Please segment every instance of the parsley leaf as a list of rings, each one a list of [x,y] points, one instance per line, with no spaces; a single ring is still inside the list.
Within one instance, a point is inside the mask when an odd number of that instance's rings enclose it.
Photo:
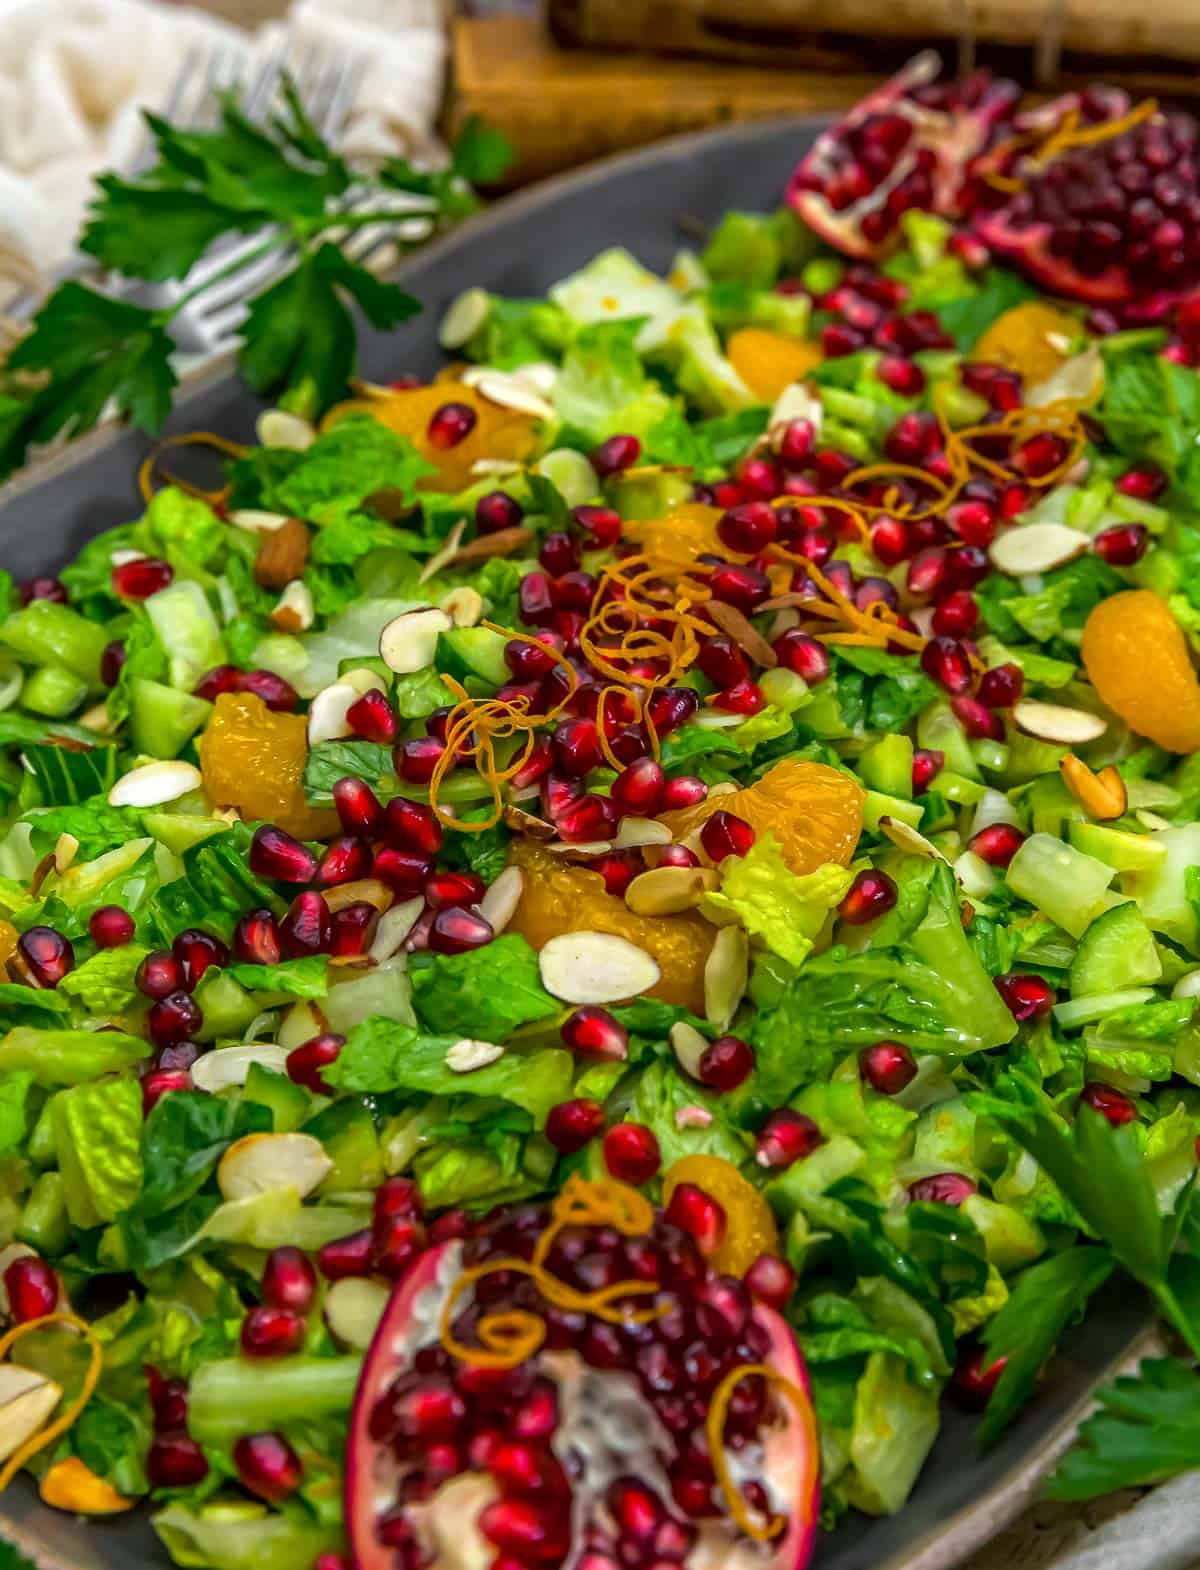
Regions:
[[[1101,1410],[1082,1424],[1079,1444],[1066,1455],[1047,1485],[1051,1497],[1060,1500],[1083,1500],[1118,1489],[1156,1483],[1200,1465],[1200,1372],[1176,1360],[1159,1359],[1143,1361],[1136,1376],[1123,1377],[1096,1393]]]

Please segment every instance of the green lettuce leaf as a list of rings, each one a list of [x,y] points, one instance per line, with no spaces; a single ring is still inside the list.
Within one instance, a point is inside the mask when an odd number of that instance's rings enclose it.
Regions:
[[[267,965],[247,963],[235,963],[229,966],[227,973],[241,986],[248,990],[282,994],[292,997],[307,999],[324,997],[328,991],[329,962],[325,955],[311,955]]]
[[[506,933],[483,948],[457,955],[420,954],[410,962],[414,1009],[422,1025],[432,1031],[502,1043],[518,1026],[558,1015],[563,1006],[542,987],[536,953],[522,936]]]
[[[141,1189],[143,1174],[141,1154],[142,1096],[138,1083],[133,1078],[120,1076],[60,1091],[50,1104],[59,1168],[63,1175],[68,1212],[73,1225],[84,1229],[116,1219],[130,1208]]]
[[[685,1155],[700,1154],[718,1156],[736,1165],[744,1165],[751,1156],[751,1136],[735,1127],[729,1116],[728,1099],[711,1093],[681,1073],[667,1059],[658,1059],[637,1080],[627,1117],[649,1127],[658,1139],[664,1169]],[[706,1126],[679,1126],[677,1115],[685,1109],[697,1107],[708,1113],[711,1120]]]
[[[617,433],[629,433],[647,441],[652,431],[672,410],[672,400],[658,383],[649,378],[634,347],[636,323],[605,321],[583,328],[568,351],[552,395],[555,409],[570,434],[590,447]]]
[[[63,978],[57,990],[77,999],[90,1014],[112,1016],[128,1008],[139,996],[135,981],[137,969],[148,951],[136,944],[127,944],[117,948],[98,951]]]
[[[853,873],[831,862],[803,877],[789,870],[775,835],[769,833],[759,838],[745,857],[727,857],[720,866],[721,889],[707,896],[704,904],[736,918],[751,936],[760,937],[776,954],[798,969],[811,951],[816,936],[853,881]]]

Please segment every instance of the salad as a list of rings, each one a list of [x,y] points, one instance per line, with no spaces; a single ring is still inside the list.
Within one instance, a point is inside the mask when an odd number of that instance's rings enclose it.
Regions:
[[[734,212],[662,277],[616,246],[534,300],[465,293],[442,320],[445,368],[318,404],[310,387],[262,417],[255,447],[198,434],[227,460],[216,492],[172,480],[169,450],[145,469],[145,512],[90,541],[56,576],[4,587],[0,638],[0,1487],[26,1468],[48,1506],[103,1517],[145,1501],[174,1562],[223,1570],[799,1569],[846,1512],[896,1513],[919,1478],[947,1398],[979,1412],[987,1446],[1034,1395],[1061,1334],[1116,1270],[1147,1288],[1192,1355],[1200,1353],[1200,1231],[1192,1211],[1200,1121],[1200,575],[1200,254],[1193,249],[1196,123],[1098,88],[1025,114],[1014,88],[981,75],[943,86],[924,57],[816,142],[775,214]],[[1159,1360],[1110,1391],[1054,1485],[1075,1498],[1196,1465],[1200,1385],[1188,1361]]]

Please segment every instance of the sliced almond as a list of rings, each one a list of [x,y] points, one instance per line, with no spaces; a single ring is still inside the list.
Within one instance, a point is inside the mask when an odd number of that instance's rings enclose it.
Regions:
[[[418,583],[424,583],[433,577],[444,567],[456,559],[467,524],[465,517],[458,520],[453,524],[440,548],[426,562],[418,578]]]
[[[108,804],[115,807],[152,807],[177,799],[201,787],[203,782],[200,770],[192,764],[182,760],[160,760],[136,767],[118,779],[109,792]]]
[[[550,361],[526,363],[520,367],[519,375],[537,391],[547,396],[553,391],[560,374],[559,368]]]
[[[480,395],[499,406],[545,422],[553,422],[556,417],[555,409],[530,382],[517,373],[489,372],[478,378],[476,386]]]
[[[522,548],[534,539],[533,531],[525,525],[516,525],[490,534],[478,536],[456,551],[448,564],[456,567],[493,557],[518,554]]]
[[[212,1050],[202,1054],[191,1067],[191,1079],[195,1088],[213,1094],[226,1089],[245,1085],[251,1068],[256,1064],[275,1073],[287,1074],[288,1050],[274,1042],[250,1042]]]
[[[56,842],[53,853],[53,860],[55,871],[60,875],[65,872],[75,859],[79,848],[79,841],[75,836],[67,832],[62,832]]]
[[[433,661],[439,635],[450,630],[453,625],[451,617],[444,611],[434,606],[404,613],[386,624],[380,635],[380,656],[389,668],[399,674],[412,674],[429,666]]]
[[[462,586],[452,591],[442,600],[440,608],[449,615],[455,628],[475,627],[482,618],[484,603],[483,598],[477,590],[469,586]]]
[[[749,975],[749,945],[747,935],[739,925],[728,925],[718,931],[706,962],[704,975],[705,1018],[722,1032],[728,1028],[745,993]]]
[[[236,1200],[284,1189],[296,1189],[303,1199],[316,1189],[334,1166],[319,1140],[306,1133],[249,1134],[234,1142],[224,1153],[217,1167],[218,1186],[225,1200]]]
[[[117,729],[108,712],[107,701],[101,701],[78,716],[76,723],[101,735],[110,735]],[[0,698],[0,708],[6,706]]]
[[[679,1065],[692,1079],[699,1080],[699,1071],[701,1059],[709,1043],[701,1033],[685,1021],[677,1021],[669,1029],[669,1041]]]
[[[626,888],[624,897],[627,907],[638,916],[665,916],[679,913],[696,907],[707,893],[719,886],[720,876],[713,868],[669,866],[655,867],[636,876]]]
[[[555,839],[556,831],[552,824],[541,818],[526,812],[516,805],[509,804],[504,807],[502,821],[513,831],[527,835],[532,839],[544,842]]]
[[[228,514],[228,521],[235,526],[256,534],[272,533],[289,522],[289,515],[258,509],[235,509]]]
[[[711,1125],[713,1121],[713,1113],[700,1105],[689,1105],[677,1109],[675,1115],[675,1123],[677,1131],[682,1131],[688,1128],[705,1128]]]
[[[387,912],[395,902],[394,891],[379,879],[366,878],[328,888],[322,892],[332,914],[352,904],[365,903],[372,905],[381,912]]]
[[[360,695],[349,682],[338,681],[319,691],[312,700],[307,718],[307,738],[310,748],[326,741],[345,738],[353,733],[347,717],[349,708],[359,700]]]
[[[42,1429],[61,1400],[62,1388],[51,1379],[33,1369],[12,1363],[0,1364],[0,1460],[5,1460]]]
[[[497,1061],[504,1055],[505,1049],[502,1045],[481,1040],[465,1038],[455,1042],[447,1051],[444,1060],[446,1067],[457,1073],[468,1073],[487,1066]]]
[[[352,687],[360,697],[372,690],[386,691],[386,682],[376,671],[363,667],[354,667],[339,675],[338,681]]]
[[[798,420],[808,420],[814,427],[814,437],[819,435],[823,421],[823,407],[819,397],[802,380],[786,386],[775,402],[769,417],[767,430],[771,446],[777,450],[789,425]]]
[[[655,845],[665,845],[671,842],[671,832],[667,825],[658,820],[629,815],[621,818],[613,843],[616,849],[638,848]]]
[[[488,887],[478,906],[479,913],[490,923],[494,933],[499,934],[508,926],[516,912],[524,889],[524,873],[515,865],[504,869]]]
[[[380,964],[398,954],[424,909],[424,901],[420,896],[394,905],[380,916],[368,954],[373,963]]]
[[[356,1351],[364,1351],[370,1345],[388,1302],[390,1294],[389,1289],[379,1282],[366,1277],[349,1277],[334,1282],[327,1291],[324,1303],[324,1317],[329,1330],[339,1343]]]
[[[568,861],[589,861],[598,856],[610,854],[615,847],[612,840],[585,842],[574,842],[558,841],[547,844],[545,848],[551,853],[556,854]]]
[[[315,618],[315,610],[311,591],[302,579],[293,579],[284,589],[269,618],[276,631],[294,635],[312,628]]]
[[[1074,560],[1091,549],[1091,537],[1060,523],[1040,522],[1018,526],[1004,532],[995,539],[989,549],[989,558],[998,570],[1014,577],[1043,573]]]
[[[616,935],[584,930],[554,937],[545,944],[539,955],[539,968],[543,986],[554,996],[569,1004],[603,1004],[639,996],[657,984],[661,976],[660,968],[652,955]]]
[[[1128,799],[1125,783],[1115,765],[1109,765],[1096,774],[1080,759],[1069,752],[1060,765],[1063,778],[1068,788],[1092,818],[1103,821],[1119,818],[1127,811]]]
[[[262,446],[304,451],[317,440],[317,431],[311,423],[297,415],[280,409],[272,409],[261,414],[256,423],[256,434]]]
[[[893,844],[906,853],[920,855],[935,860],[946,860],[941,851],[921,833],[902,820],[885,815],[879,819],[879,829]]]
[[[523,465],[512,460],[482,458],[472,463],[470,470],[471,476],[478,477],[510,478],[523,472]]]
[[[1099,716],[1088,711],[1032,700],[1021,700],[1013,708],[1013,718],[1020,729],[1030,735],[1051,742],[1071,746],[1082,745],[1096,740],[1107,732],[1107,722]]]
[[[800,625],[800,614],[793,606],[775,611],[769,629],[770,642],[776,640],[785,632]]]
[[[116,568],[137,561],[146,559],[146,553],[132,548],[118,549],[111,552],[110,557],[111,564]]]
[[[713,621],[759,666],[768,669],[778,665],[778,657],[775,651],[740,610],[733,606],[713,598],[708,601],[705,608]]]
[[[491,311],[491,301],[486,291],[478,287],[471,287],[459,294],[450,304],[443,316],[439,328],[439,343],[443,349],[454,350],[465,345],[485,324]]]
[[[1103,361],[1098,347],[1093,346],[1067,359],[1053,371],[1051,375],[1026,389],[1023,401],[1028,408],[1043,408],[1062,401],[1087,403],[1096,401],[1102,393],[1104,384],[1104,370]]]

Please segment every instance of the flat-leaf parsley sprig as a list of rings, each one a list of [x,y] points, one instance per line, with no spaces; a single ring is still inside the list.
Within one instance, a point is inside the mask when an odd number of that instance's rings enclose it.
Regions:
[[[321,138],[290,81],[284,81],[282,110],[264,126],[250,122],[232,94],[221,97],[216,127],[202,130],[176,128],[154,114],[145,115],[158,151],[154,165],[136,178],[103,175],[79,245],[101,268],[152,284],[184,279],[219,238],[260,232],[263,240],[168,307],[156,309],[118,300],[76,280],[63,283],[49,296],[8,358],[6,389],[0,396],[0,478],[20,467],[31,447],[90,430],[108,407],[144,430],[157,431],[170,410],[177,379],[172,364],[171,321],[196,297],[277,252],[281,264],[269,285],[249,296],[239,352],[239,369],[255,390],[315,411],[342,395],[356,365],[356,337],[349,306],[356,304],[374,327],[389,330],[421,309],[412,295],[351,260],[340,246],[362,226],[390,225],[401,244],[404,223],[420,211],[440,227],[475,210],[474,182],[497,179],[510,157],[504,138],[473,120],[465,126],[447,170],[419,171],[402,158],[389,159],[366,182]],[[422,206],[388,201],[399,192],[421,199]]]

